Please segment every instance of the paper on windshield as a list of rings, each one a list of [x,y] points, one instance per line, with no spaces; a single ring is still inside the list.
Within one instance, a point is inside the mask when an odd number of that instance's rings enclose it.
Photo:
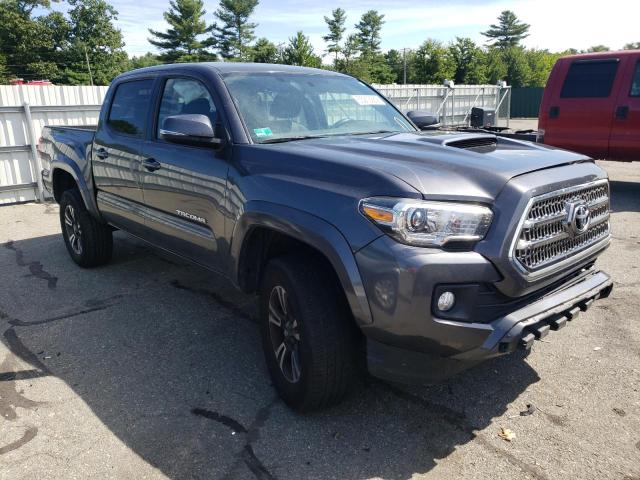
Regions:
[[[352,99],[362,106],[373,105],[385,105],[383,99],[376,95],[351,95]]]

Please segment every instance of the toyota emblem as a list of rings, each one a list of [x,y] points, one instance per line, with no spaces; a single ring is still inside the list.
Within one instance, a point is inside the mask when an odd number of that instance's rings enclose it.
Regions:
[[[577,202],[567,202],[565,205],[566,216],[563,222],[566,231],[574,236],[579,235],[587,231],[591,220],[591,213],[587,204],[583,201],[579,201]]]

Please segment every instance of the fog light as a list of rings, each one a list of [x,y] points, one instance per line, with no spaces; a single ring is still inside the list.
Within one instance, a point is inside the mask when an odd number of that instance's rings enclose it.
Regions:
[[[437,306],[440,311],[448,311],[454,306],[455,302],[455,294],[449,291],[446,291],[440,295],[438,299]]]

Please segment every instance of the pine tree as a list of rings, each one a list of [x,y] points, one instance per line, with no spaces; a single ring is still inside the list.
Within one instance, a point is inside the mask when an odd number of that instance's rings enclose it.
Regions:
[[[380,35],[382,27],[384,23],[384,15],[380,14],[374,10],[370,10],[363,14],[359,23],[355,25],[357,31],[356,35],[359,43],[360,52],[365,56],[375,55],[380,53],[380,46],[381,40]]]
[[[285,48],[283,54],[283,62],[286,64],[291,65],[313,67],[319,68],[321,65],[321,59],[314,52],[308,37],[305,36],[302,31],[297,31],[296,36],[289,38],[289,43]]]
[[[345,26],[346,18],[346,12],[342,8],[338,8],[332,11],[332,16],[330,17],[324,16],[324,19],[329,29],[329,33],[323,37],[323,40],[328,43],[327,53],[335,53],[334,65],[337,65],[338,55],[342,50],[341,44],[340,43],[346,30]]]
[[[511,10],[506,10],[501,12],[498,18],[498,24],[491,24],[489,30],[481,33],[488,38],[492,46],[503,48],[518,46],[520,41],[527,37],[530,25],[521,22]]]
[[[277,46],[266,38],[261,38],[256,41],[255,45],[251,48],[252,58],[252,62],[263,63],[278,63],[280,55]]]
[[[249,17],[253,14],[255,7],[259,4],[258,0],[221,0],[219,6],[214,15],[222,24],[213,23],[213,42],[223,58],[231,60],[247,61],[251,59],[251,49],[250,45],[255,39],[254,31],[258,24],[249,22]]]
[[[149,38],[149,42],[163,51],[159,58],[166,62],[207,61],[215,60],[215,54],[210,53],[208,49],[211,45],[210,39],[201,39],[202,36],[212,31],[212,27],[206,25],[204,18],[205,13],[203,0],[171,0],[169,10],[164,13],[164,18],[170,26],[166,33],[149,29],[149,31],[154,38]]]

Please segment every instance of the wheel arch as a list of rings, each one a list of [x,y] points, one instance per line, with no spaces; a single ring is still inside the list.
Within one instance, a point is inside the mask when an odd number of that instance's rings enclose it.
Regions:
[[[66,162],[58,160],[52,162],[51,169],[52,187],[54,199],[59,202],[64,191],[70,188],[78,188],[85,206],[91,215],[97,218],[100,218],[96,203],[92,192],[84,178],[79,171],[75,171],[79,167],[70,161]]]
[[[267,202],[254,202],[246,203],[244,213],[236,223],[231,240],[232,277],[244,292],[254,292],[258,287],[263,269],[269,259],[294,250],[305,249],[331,268],[339,281],[353,316],[358,324],[368,324],[372,322],[371,313],[355,258],[347,241],[337,228],[319,217],[293,208]]]

